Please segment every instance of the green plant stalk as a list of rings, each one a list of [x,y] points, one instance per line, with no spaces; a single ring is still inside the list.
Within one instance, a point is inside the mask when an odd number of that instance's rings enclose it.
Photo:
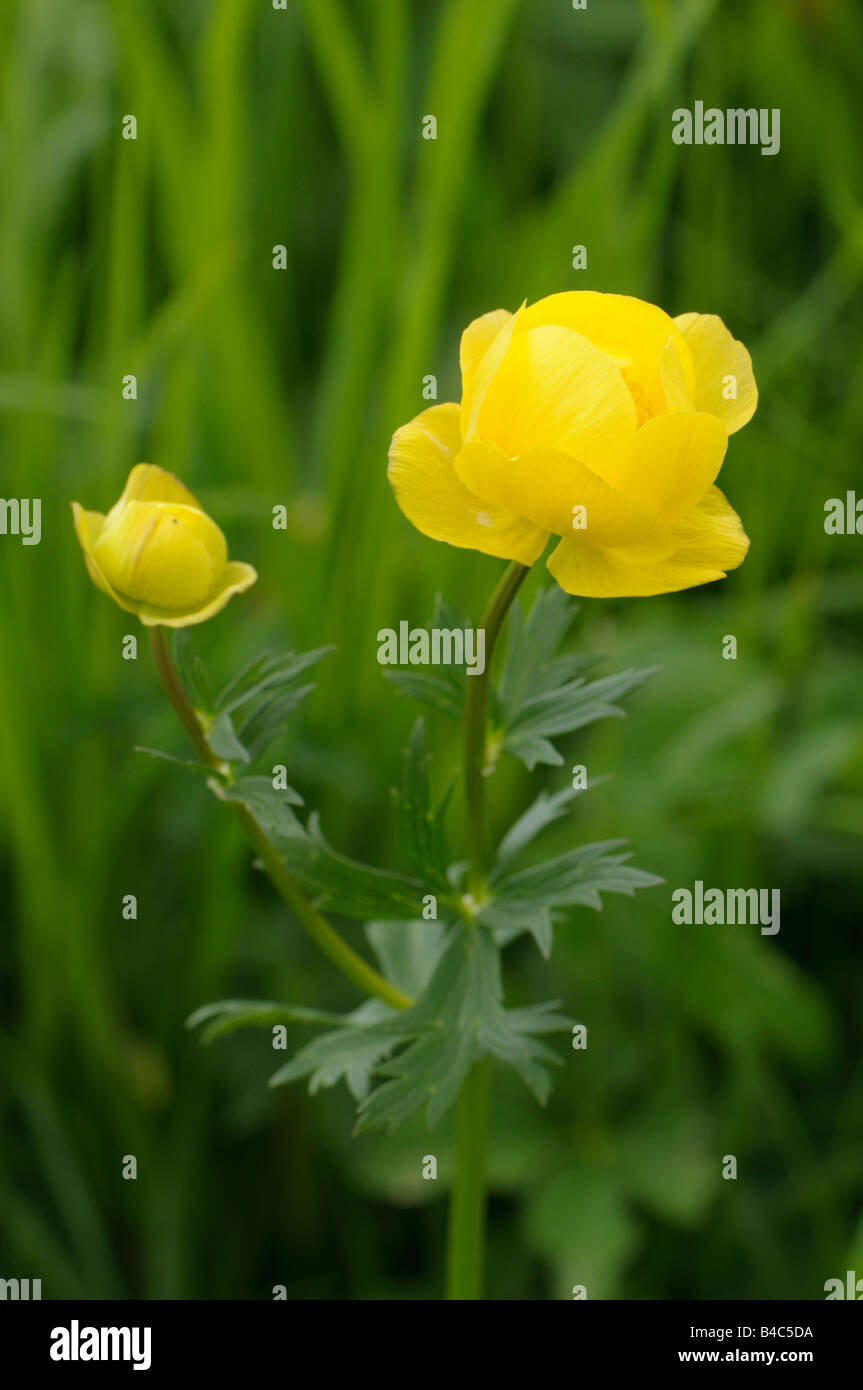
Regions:
[[[474,1065],[464,1082],[457,1101],[455,1162],[450,1209],[446,1280],[446,1291],[448,1300],[477,1300],[483,1298],[486,1234],[486,1194],[488,1138],[491,1092],[491,1058],[487,1057]]]
[[[314,942],[344,974],[366,994],[379,998],[395,1009],[403,1010],[412,1004],[412,999],[387,981],[346,944],[326,919],[319,913],[293,878],[254,815],[239,802],[230,802],[230,806],[277,892]],[[167,696],[202,763],[224,778],[228,767],[209,748],[201,720],[190,703],[173,663],[162,626],[150,628],[150,645],[159,678]]]
[[[473,1066],[460,1091],[456,1113],[456,1153],[450,1203],[445,1296],[450,1300],[480,1300],[483,1291],[486,1235],[486,1176],[491,1086],[491,1058],[485,1058]],[[493,653],[508,611],[529,569],[514,560],[507,568],[489,600],[479,626],[485,631],[485,666],[482,675],[466,678],[465,712],[464,787],[467,820],[468,886],[473,905],[481,902],[491,861],[491,841],[485,801],[485,780],[488,757],[487,736],[488,692]]]
[[[487,717],[489,682],[493,653],[504,621],[517,592],[530,570],[514,560],[509,565],[495,589],[482,616],[480,626],[485,632],[485,667],[482,675],[466,677],[465,712],[464,789],[467,819],[468,886],[472,897],[478,902],[482,894],[491,858],[491,848],[485,798],[485,782],[488,757],[487,736]]]

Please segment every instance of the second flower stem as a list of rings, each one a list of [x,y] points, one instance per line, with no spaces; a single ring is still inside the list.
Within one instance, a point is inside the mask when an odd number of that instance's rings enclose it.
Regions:
[[[229,804],[276,890],[310,937],[346,977],[359,987],[362,992],[382,1000],[393,1008],[401,1010],[411,1006],[412,999],[392,985],[353,951],[309,900],[289,871],[254,815],[241,802],[224,799]],[[230,769],[209,748],[203,724],[188,698],[172,661],[163,626],[150,628],[150,644],[160,681],[201,762],[223,778]]]

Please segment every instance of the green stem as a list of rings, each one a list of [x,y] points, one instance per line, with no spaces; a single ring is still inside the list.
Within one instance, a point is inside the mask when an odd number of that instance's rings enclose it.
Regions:
[[[482,1298],[485,1257],[486,1175],[490,1103],[491,1059],[487,1057],[474,1066],[463,1084],[457,1103],[455,1166],[451,1200],[447,1260],[447,1300],[478,1300]]]
[[[514,560],[504,572],[487,605],[480,624],[485,633],[485,664],[483,674],[466,678],[465,713],[464,785],[467,819],[467,845],[469,869],[468,887],[472,896],[477,901],[481,895],[491,856],[491,850],[485,800],[485,783],[487,760],[487,716],[489,683],[493,654],[504,620],[518,590],[530,570]]]
[[[254,815],[240,802],[230,802],[231,807],[276,890],[314,942],[346,976],[365,993],[380,999],[395,1009],[405,1009],[413,1003],[412,999],[390,984],[347,945],[324,917],[315,908],[291,875]],[[172,661],[163,626],[150,628],[150,644],[160,682],[202,762],[224,777],[227,766],[209,748],[201,720],[189,701]]]
[[[456,1121],[456,1147],[449,1220],[446,1295],[449,1300],[480,1300],[483,1288],[486,1234],[486,1174],[490,1110],[491,1058],[485,1058],[473,1066],[462,1087],[457,1104]],[[481,902],[492,855],[485,796],[488,755],[487,736],[488,691],[493,655],[506,615],[529,569],[513,560],[503,574],[488,603],[480,624],[485,633],[485,663],[482,675],[466,677],[464,768],[464,787],[467,819],[468,887],[474,904]]]

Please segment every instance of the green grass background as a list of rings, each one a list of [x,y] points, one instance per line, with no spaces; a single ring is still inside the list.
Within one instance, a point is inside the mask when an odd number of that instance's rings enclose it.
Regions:
[[[616,777],[579,801],[556,846],[622,833],[666,886],[571,917],[548,964],[525,942],[508,953],[507,989],[513,1003],[557,997],[589,1027],[589,1052],[565,1056],[548,1109],[500,1075],[494,1099],[489,1296],[563,1298],[580,1282],[597,1298],[822,1298],[825,1279],[863,1268],[860,886],[863,875],[863,538],[824,535],[823,502],[855,485],[863,443],[863,170],[859,129],[863,17],[853,0],[591,0],[583,13],[561,0],[292,0],[279,12],[266,0],[6,0],[0,21],[0,494],[43,498],[42,545],[0,541],[0,1277],[42,1277],[43,1297],[268,1298],[277,1283],[293,1298],[424,1298],[438,1295],[452,1129],[352,1140],[348,1094],[265,1089],[274,1058],[266,1032],[235,1035],[203,1051],[182,1027],[191,1009],[215,997],[244,994],[349,1009],[357,996],[314,952],[251,866],[234,824],[197,782],[131,752],[137,742],[183,751],[148,660],[122,661],[121,638],[136,626],[90,586],[72,530],[69,499],[104,510],[141,458],[180,473],[227,530],[234,556],[256,563],[261,582],[197,635],[212,676],[224,679],[257,648],[339,644],[278,754],[337,846],[383,866],[396,867],[388,794],[415,711],[380,678],[376,630],[429,618],[437,591],[476,618],[501,566],[424,539],[397,512],[384,476],[390,433],[422,407],[422,376],[437,374],[441,400],[458,395],[457,336],[473,315],[561,290],[591,288],[644,295],[669,309],[718,312],[752,350],[762,401],[754,422],[732,440],[722,482],[753,540],[747,564],[723,583],[676,597],[583,604],[575,639],[619,664],[661,662],[662,672],[631,701],[632,716],[571,738],[567,759]],[[782,152],[673,146],[671,110],[694,103],[781,108]],[[783,929],[674,927],[669,892],[699,878],[708,885],[780,887]],[[494,819],[501,830],[541,787],[560,788],[565,769],[531,775],[513,765],[494,783]],[[440,786],[458,754],[455,731],[433,725]],[[425,1153],[440,1157],[438,1183],[419,1177]],[[124,374],[138,375],[138,401],[121,400]],[[588,246],[588,270],[571,270],[573,244]],[[288,505],[288,532],[270,526],[275,503]],[[738,1181],[720,1179],[724,1154],[737,1155]],[[138,118],[137,142],[119,138],[124,114]],[[438,140],[419,138],[423,115],[437,116]],[[138,895],[138,921],[120,917],[126,893]],[[738,661],[721,659],[724,635],[738,637]],[[126,1154],[138,1157],[138,1181],[121,1180]],[[287,246],[287,271],[272,270],[273,245]]]

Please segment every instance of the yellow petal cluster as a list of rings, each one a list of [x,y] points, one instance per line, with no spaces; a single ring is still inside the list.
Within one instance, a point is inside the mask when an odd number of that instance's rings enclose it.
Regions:
[[[132,468],[121,497],[107,515],[72,504],[75,527],[91,580],[123,609],[136,615],[145,626],[185,627],[205,621],[223,609],[233,594],[245,592],[258,577],[251,565],[228,561],[226,537],[189,491],[175,476],[156,466],[142,463]]]
[[[547,563],[552,575],[566,592],[590,597],[645,596],[683,589],[721,578],[744,560],[749,543],[739,518],[716,485],[730,436],[751,418],[758,402],[750,355],[716,316],[686,313],[673,319],[657,306],[626,296],[588,292],[554,294],[513,314],[499,309],[474,320],[461,338],[462,402],[432,406],[394,433],[387,473],[402,511],[423,534],[454,545],[532,565],[553,535],[560,538]]]

